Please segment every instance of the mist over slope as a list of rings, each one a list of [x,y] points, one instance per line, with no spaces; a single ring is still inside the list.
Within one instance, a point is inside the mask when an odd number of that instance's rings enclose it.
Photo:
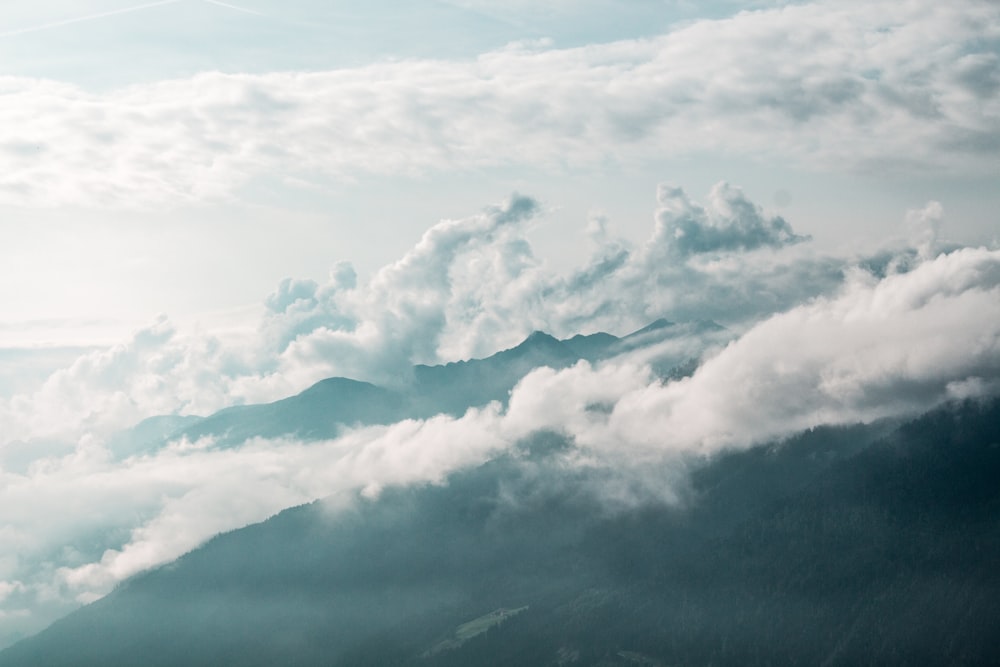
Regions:
[[[555,434],[540,434],[488,463],[454,473],[444,483],[388,489],[376,499],[356,496],[349,509],[335,511],[321,503],[291,509],[261,524],[219,536],[175,563],[138,576],[38,636],[0,653],[0,665],[175,665],[179,664],[414,665],[851,664],[990,664],[1000,657],[1000,579],[994,567],[999,554],[1000,401],[953,403],[907,423],[815,429],[783,442],[693,463],[681,504],[608,505],[606,471],[565,467],[568,442]]]

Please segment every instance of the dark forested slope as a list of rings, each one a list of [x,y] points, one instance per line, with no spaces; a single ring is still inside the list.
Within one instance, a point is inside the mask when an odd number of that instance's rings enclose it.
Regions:
[[[905,424],[816,429],[779,445],[760,447],[694,465],[680,507],[647,502],[624,508],[601,502],[602,473],[556,465],[564,445],[557,436],[538,436],[521,451],[452,476],[446,485],[387,490],[379,499],[334,512],[320,503],[288,510],[268,521],[220,536],[172,564],[134,578],[110,595],[0,654],[2,667],[49,665],[530,665],[999,664],[1000,658],[1000,402],[949,405]]]

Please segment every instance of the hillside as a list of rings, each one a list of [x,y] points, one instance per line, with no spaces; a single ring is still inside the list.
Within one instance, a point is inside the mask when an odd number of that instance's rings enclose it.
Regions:
[[[320,503],[290,509],[261,524],[219,536],[175,563],[133,578],[111,594],[0,654],[0,667],[75,665],[534,665],[995,664],[1000,658],[1000,524],[1000,401],[950,405],[904,423],[816,429],[785,442],[689,464],[689,485],[681,503],[609,504],[601,490],[614,481],[597,471],[562,465],[563,443],[554,435],[538,436],[514,453],[451,476],[446,484],[387,490],[376,500],[357,499],[349,510],[333,511]]]

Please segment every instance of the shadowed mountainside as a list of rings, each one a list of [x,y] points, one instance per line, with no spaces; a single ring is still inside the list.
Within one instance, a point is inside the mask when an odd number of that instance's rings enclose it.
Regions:
[[[565,466],[565,443],[553,434],[538,435],[516,452],[451,476],[444,485],[386,490],[377,500],[356,499],[350,509],[333,512],[320,502],[286,511],[265,522],[220,536],[174,563],[133,578],[109,595],[0,654],[0,667],[75,665],[535,665],[996,664],[1000,659],[1000,467],[1000,401],[949,405],[907,423],[816,429],[786,441],[689,464],[689,484],[678,507],[648,501],[622,507],[601,500],[610,473]]]

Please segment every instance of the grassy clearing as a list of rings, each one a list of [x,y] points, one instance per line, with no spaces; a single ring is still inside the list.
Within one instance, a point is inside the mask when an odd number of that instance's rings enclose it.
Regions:
[[[462,624],[457,627],[452,636],[440,642],[424,653],[423,658],[448,650],[456,649],[472,638],[484,633],[491,628],[499,625],[507,619],[527,610],[528,606],[511,609],[500,608],[482,616]]]

